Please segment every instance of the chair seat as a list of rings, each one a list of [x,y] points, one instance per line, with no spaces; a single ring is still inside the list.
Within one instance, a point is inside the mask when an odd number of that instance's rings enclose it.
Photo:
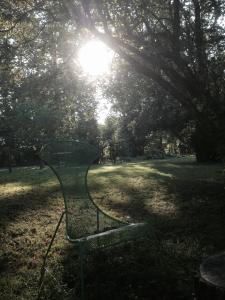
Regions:
[[[81,238],[73,240],[69,239],[71,243],[72,242],[76,244],[82,249],[82,251],[86,253],[91,251],[95,249],[104,248],[138,238],[145,237],[150,234],[151,226],[147,223],[135,223],[133,224],[125,225],[119,228],[109,230],[99,233],[91,235]]]

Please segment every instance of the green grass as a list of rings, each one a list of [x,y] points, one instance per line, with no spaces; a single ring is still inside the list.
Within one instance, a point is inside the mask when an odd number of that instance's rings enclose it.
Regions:
[[[176,159],[148,161],[140,161],[114,165],[94,166],[89,174],[89,184],[92,196],[103,209],[115,217],[133,222],[140,221],[151,221],[157,232],[159,240],[147,241],[132,243],[92,255],[88,257],[86,285],[89,299],[190,299],[193,291],[194,279],[198,272],[199,264],[203,257],[225,249],[225,206],[224,173],[223,166],[218,164],[196,164],[193,158]],[[54,228],[63,208],[63,201],[57,183],[48,171],[29,167],[14,169],[12,174],[8,174],[7,170],[0,170],[0,299],[34,299],[37,292],[37,283],[40,269],[41,261]],[[64,223],[60,230],[53,248],[49,264],[62,289],[61,291],[54,286],[54,282],[47,275],[43,299],[75,299],[79,294],[79,266],[77,262],[77,254],[69,243],[65,239],[65,228]]]

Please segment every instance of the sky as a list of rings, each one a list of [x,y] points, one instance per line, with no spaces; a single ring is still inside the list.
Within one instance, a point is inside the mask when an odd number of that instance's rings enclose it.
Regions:
[[[81,46],[78,55],[78,61],[82,68],[84,73],[91,81],[95,81],[97,83],[98,79],[103,76],[110,73],[111,66],[113,57],[114,56],[114,52],[99,40],[94,39]],[[109,102],[103,96],[101,92],[100,87],[97,87],[96,95],[95,96],[98,103],[97,112],[97,119],[99,124],[104,124],[106,118],[109,114],[111,106]]]
[[[96,95],[96,99],[98,103],[97,112],[97,119],[98,123],[102,125],[104,124],[106,119],[109,114],[111,109],[111,105],[107,99],[103,97],[103,96],[100,89],[98,89]]]

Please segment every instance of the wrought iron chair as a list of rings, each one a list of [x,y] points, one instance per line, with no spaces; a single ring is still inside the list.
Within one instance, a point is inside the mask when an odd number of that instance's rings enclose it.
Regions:
[[[67,239],[79,250],[80,264],[81,294],[81,298],[84,299],[84,256],[94,250],[113,246],[117,244],[143,237],[147,237],[153,233],[150,225],[146,223],[129,224],[118,220],[108,215],[99,208],[93,200],[88,190],[87,177],[89,169],[92,163],[97,160],[99,154],[97,148],[87,142],[69,141],[56,141],[48,144],[43,148],[40,154],[40,158],[52,171],[58,179],[64,200],[65,209],[60,218],[46,253],[44,257],[39,284],[39,292],[41,291],[46,268],[47,259],[51,248],[64,215],[66,219],[66,227]]]

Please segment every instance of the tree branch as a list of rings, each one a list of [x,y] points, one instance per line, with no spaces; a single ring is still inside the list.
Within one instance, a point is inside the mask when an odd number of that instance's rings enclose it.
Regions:
[[[184,106],[189,107],[191,106],[194,113],[199,113],[195,105],[187,95],[184,96],[184,91],[180,91],[177,87],[170,82],[171,81],[166,80],[162,73],[161,74],[154,70],[151,66],[151,58],[154,64],[157,59],[157,56],[150,56],[143,53],[139,50],[131,45],[124,42],[118,38],[112,36],[112,35],[100,32],[94,25],[93,19],[88,19],[82,12],[80,8],[76,7],[72,4],[71,0],[64,0],[71,16],[73,21],[77,21],[84,26],[92,33],[98,38],[100,39],[116,52],[124,59],[132,65],[138,72],[151,79],[158,84],[171,95],[183,103]],[[157,62],[160,67],[165,71],[169,78],[172,76],[181,82],[183,87],[185,86],[184,79],[181,75],[175,71],[162,66],[162,62]]]

